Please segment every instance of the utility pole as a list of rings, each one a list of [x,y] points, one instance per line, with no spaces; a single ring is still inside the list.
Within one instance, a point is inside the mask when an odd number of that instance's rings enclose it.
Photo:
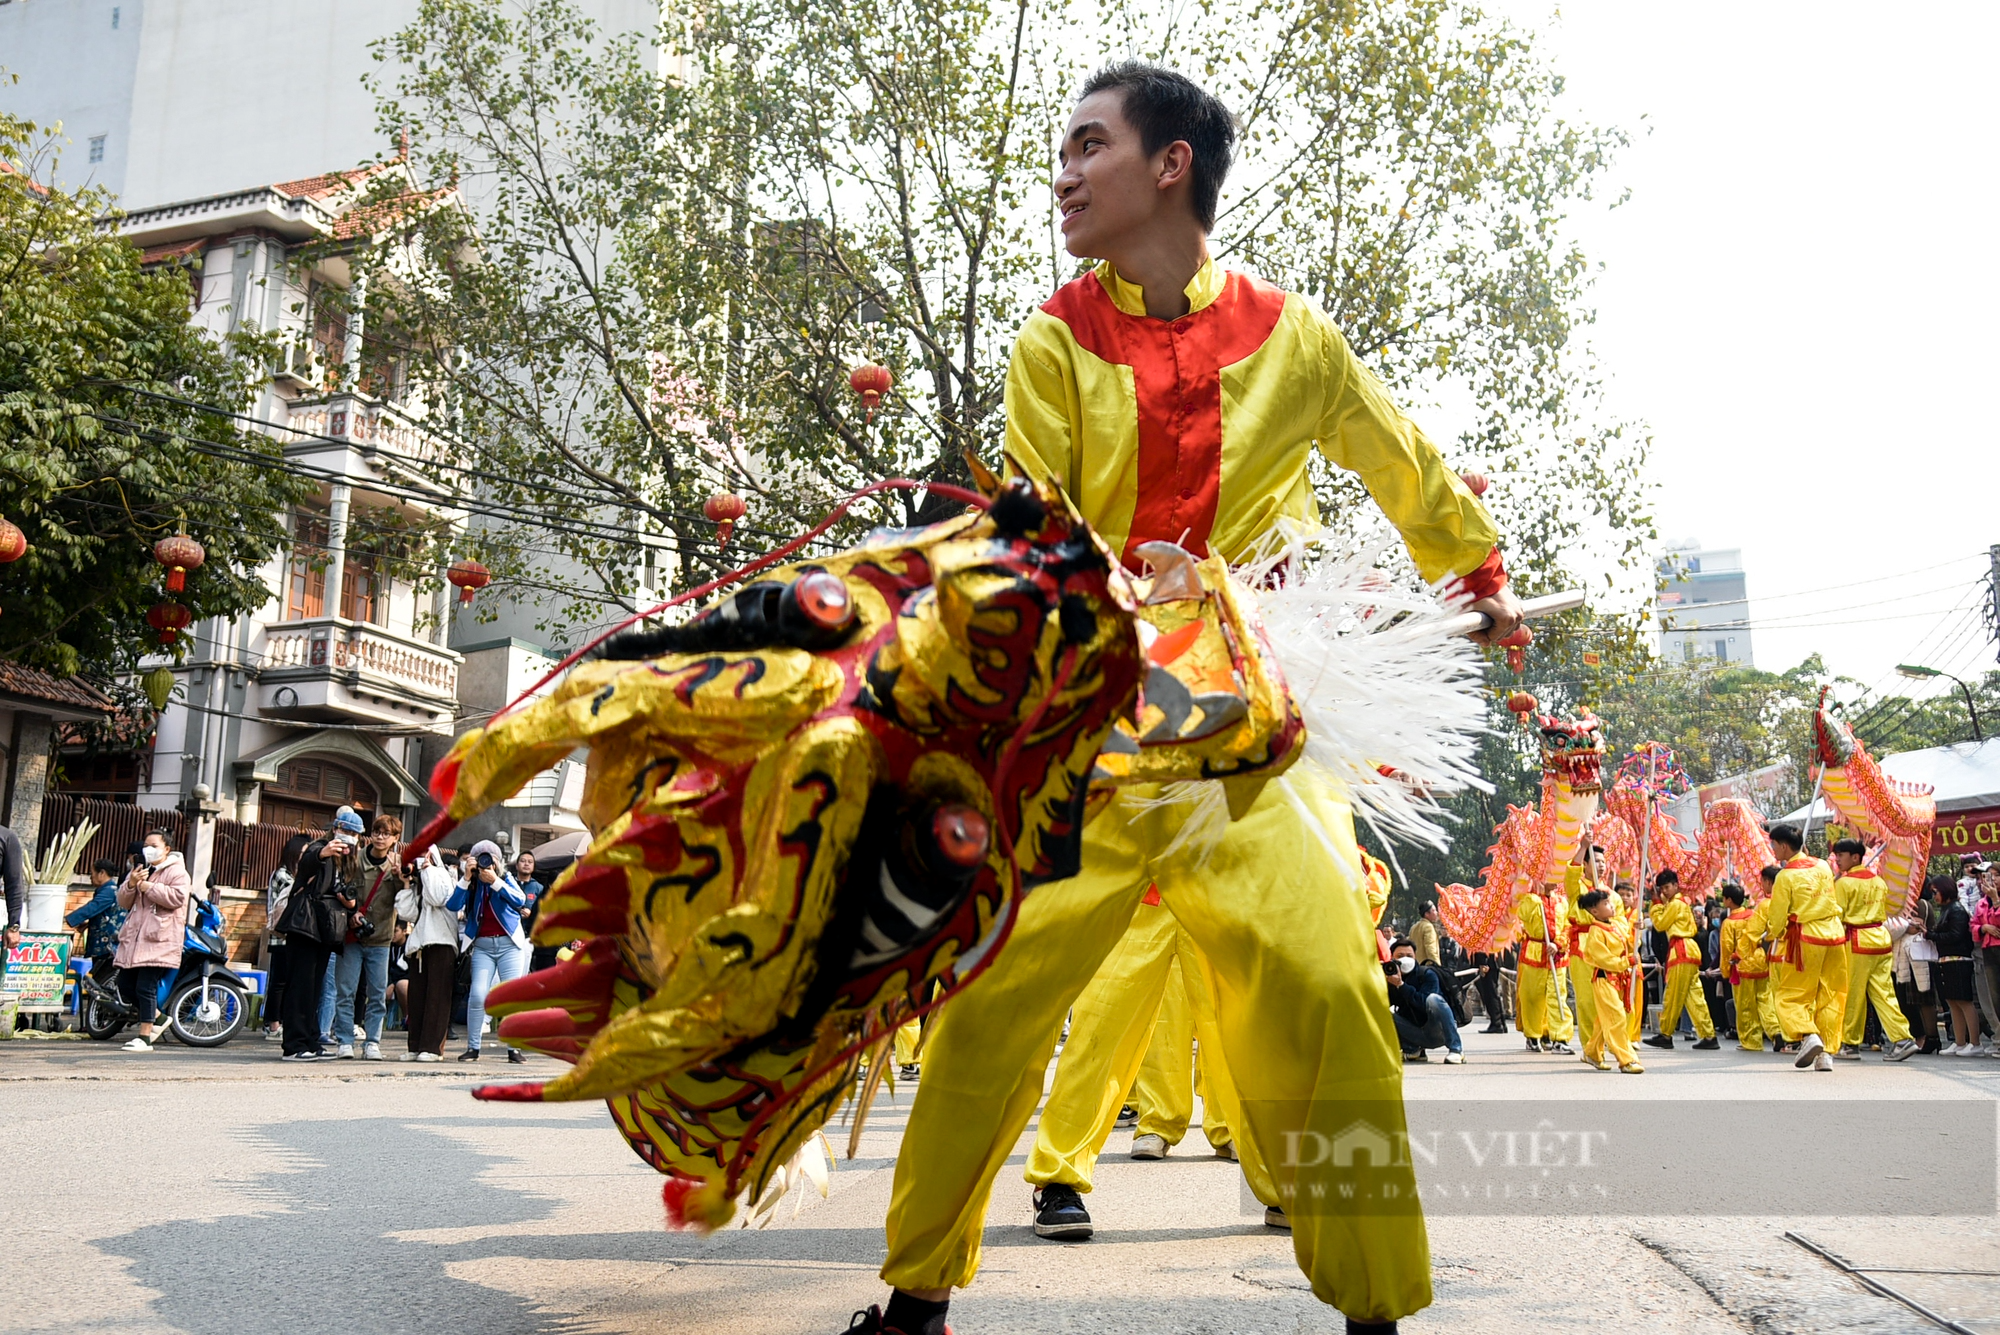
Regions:
[[[1996,660],[2000,660],[2000,542],[1989,547],[1990,570],[1989,581],[1989,596],[1986,616],[1990,638],[1996,645]]]

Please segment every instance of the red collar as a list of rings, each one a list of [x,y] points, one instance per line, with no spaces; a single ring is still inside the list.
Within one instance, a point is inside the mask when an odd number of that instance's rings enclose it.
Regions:
[[[1794,870],[1810,868],[1816,864],[1818,860],[1807,855],[1801,854],[1788,861],[1783,867]]]
[[[1878,874],[1874,869],[1864,866],[1857,866],[1856,868],[1846,873],[1845,878],[1862,879],[1875,879]]]

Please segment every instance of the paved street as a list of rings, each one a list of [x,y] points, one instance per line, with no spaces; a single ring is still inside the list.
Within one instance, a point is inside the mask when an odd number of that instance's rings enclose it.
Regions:
[[[875,1299],[892,1158],[910,1096],[877,1104],[856,1160],[838,1166],[831,1197],[765,1228],[704,1237],[662,1231],[656,1178],[623,1147],[598,1104],[530,1108],[474,1104],[467,1067],[346,1063],[294,1068],[254,1037],[213,1053],[172,1047],[139,1057],[87,1042],[40,1040],[0,1044],[0,1121],[8,1130],[0,1332],[346,1332],[761,1332],[806,1335],[842,1330],[852,1309]],[[1783,1238],[1791,1229],[1971,1331],[2000,1332],[2000,1229],[1995,1218],[1469,1217],[1432,1214],[1436,1305],[1403,1327],[1411,1331],[1915,1332],[1942,1329]],[[1164,1163],[1131,1162],[1116,1135],[1089,1201],[1100,1231],[1090,1242],[1059,1246],[1034,1239],[1017,1157],[998,1185],[981,1281],[954,1302],[953,1325],[966,1335],[1060,1332],[1322,1332],[1340,1328],[1306,1291],[1285,1239],[1248,1211],[1234,1166],[1210,1157],[1196,1132]],[[1942,1154],[1967,1133],[1926,1113],[1956,1100],[2000,1098],[2000,1061],[1918,1058],[1900,1068],[1872,1060],[1821,1076],[1733,1052],[1648,1054],[1653,1074],[1633,1080],[1518,1051],[1518,1038],[1471,1035],[1469,1065],[1412,1067],[1406,1081],[1412,1099],[1690,1100],[1685,1137],[1660,1149],[1688,1166],[1683,1181],[1694,1211],[1719,1158],[1795,1155],[1803,1172],[1847,1172],[1837,1150],[1807,1148],[1810,1125],[1714,1125],[1702,1101],[1818,1096],[1909,1100],[1908,1136],[1865,1151],[1854,1173],[1896,1176],[1897,1163]],[[481,1063],[481,1078],[553,1073],[539,1060],[524,1068]]]

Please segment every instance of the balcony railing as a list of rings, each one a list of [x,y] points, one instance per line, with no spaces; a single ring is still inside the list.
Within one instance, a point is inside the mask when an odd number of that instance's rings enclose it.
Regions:
[[[313,438],[332,437],[389,455],[397,462],[453,463],[455,452],[447,441],[423,428],[416,420],[388,402],[360,394],[344,392],[293,401],[289,408],[287,425],[298,434],[290,443],[294,446],[311,445]]]
[[[264,667],[267,671],[294,668],[321,668],[333,671],[352,671],[393,684],[417,695],[448,704],[456,701],[459,656],[455,652],[408,638],[377,627],[330,618],[272,624],[266,634]]]

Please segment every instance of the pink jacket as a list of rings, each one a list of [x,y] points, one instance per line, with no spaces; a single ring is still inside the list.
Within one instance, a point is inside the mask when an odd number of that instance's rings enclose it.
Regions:
[[[1971,916],[1971,924],[1976,948],[2000,947],[2000,904],[1983,898]]]
[[[119,907],[131,910],[120,932],[114,963],[120,967],[178,967],[183,951],[185,910],[192,883],[179,852],[170,852],[159,864],[141,869],[149,879],[144,890],[135,887],[132,874],[115,892]]]

